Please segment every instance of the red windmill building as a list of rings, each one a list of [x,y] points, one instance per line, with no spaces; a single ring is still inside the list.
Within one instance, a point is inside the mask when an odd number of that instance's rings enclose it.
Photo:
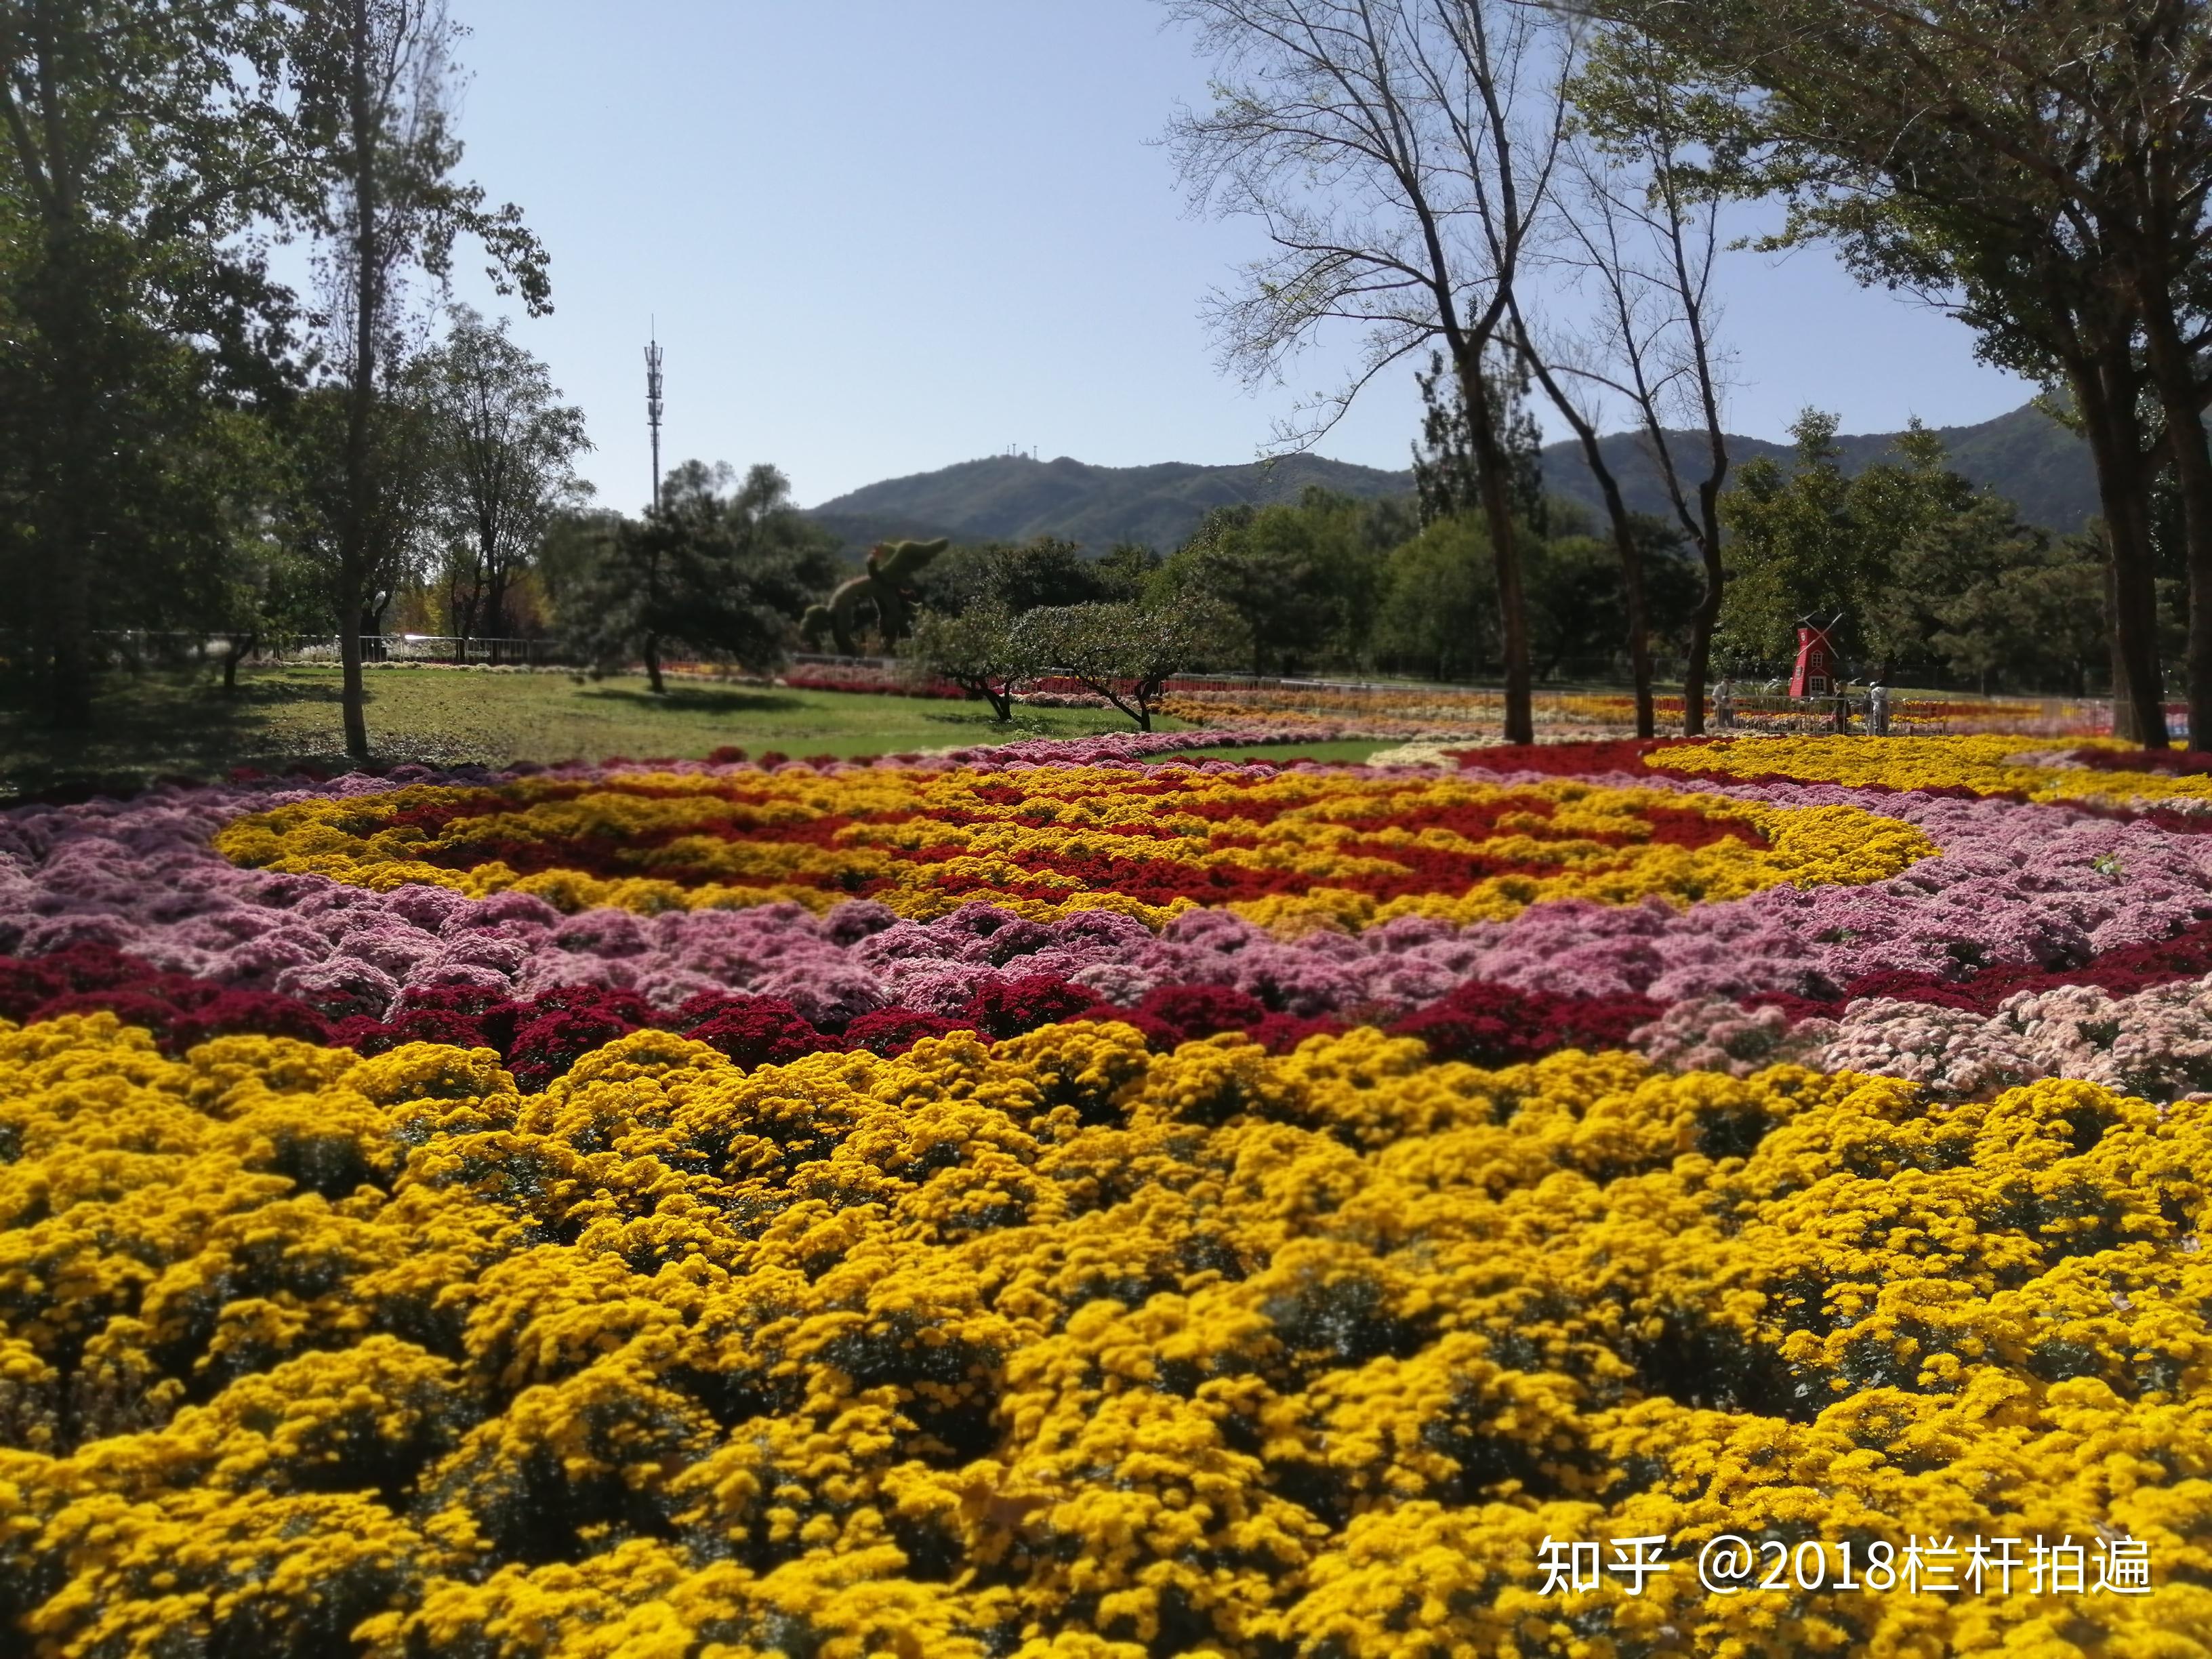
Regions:
[[[1789,694],[1793,698],[1821,697],[1832,694],[1838,683],[1839,659],[1830,636],[1844,615],[1839,612],[1825,623],[1818,623],[1810,617],[1800,617],[1797,629],[1798,648]]]

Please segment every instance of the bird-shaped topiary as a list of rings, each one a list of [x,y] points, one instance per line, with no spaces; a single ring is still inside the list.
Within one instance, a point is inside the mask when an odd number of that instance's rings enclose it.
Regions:
[[[857,613],[863,605],[872,605],[884,647],[887,651],[909,632],[911,594],[906,585],[949,546],[949,538],[930,540],[903,540],[877,544],[867,555],[866,572],[839,585],[826,605],[810,605],[800,621],[800,635],[810,647],[817,647],[824,629],[832,635],[841,654],[854,656]]]

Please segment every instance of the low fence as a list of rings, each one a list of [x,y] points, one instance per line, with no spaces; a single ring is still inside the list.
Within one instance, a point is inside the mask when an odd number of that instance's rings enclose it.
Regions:
[[[378,662],[528,667],[573,666],[579,660],[556,640],[503,637],[469,637],[413,635],[364,635],[361,640],[363,661]],[[311,663],[335,663],[340,659],[340,646],[336,635],[299,640],[284,655],[290,660]]]
[[[1733,731],[1790,734],[1868,732],[1888,736],[1970,732],[2040,736],[2103,735],[2111,730],[2111,707],[2106,701],[2020,698],[1887,698],[1879,708],[1868,690],[1855,689],[1832,696],[1798,699],[1770,693],[1739,694],[1707,700],[1709,729],[1721,732]],[[1679,719],[1683,705],[1680,696],[1671,699],[1671,713]]]
[[[1207,676],[1172,680],[1167,693],[1192,714],[1217,717],[1334,718],[1394,732],[1484,724],[1502,719],[1504,700],[1501,688],[1397,682],[1297,681]],[[2099,736],[2111,732],[2111,705],[2103,700],[2015,696],[1892,696],[1887,699],[1887,730],[1891,735],[1974,732],[2039,736]],[[1710,692],[1705,702],[1707,729],[1776,734],[1868,731],[1872,699],[1865,688],[1855,688],[1838,698],[1796,699],[1764,691],[1732,691],[1726,711]],[[1633,697],[1626,691],[1538,690],[1532,694],[1533,716],[1539,726],[1629,729],[1635,716]],[[1655,712],[1662,726],[1680,727],[1686,708],[1680,690],[1655,695]],[[2169,713],[2178,722],[2182,711],[2177,705]]]

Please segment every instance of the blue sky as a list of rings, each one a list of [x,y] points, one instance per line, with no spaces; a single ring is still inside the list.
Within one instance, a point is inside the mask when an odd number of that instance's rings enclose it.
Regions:
[[[551,252],[556,313],[516,329],[586,416],[598,449],[584,467],[606,505],[633,511],[649,494],[641,362],[650,319],[667,354],[665,458],[777,464],[808,506],[863,484],[1020,447],[1103,465],[1249,461],[1297,397],[1335,386],[1354,355],[1352,336],[1324,343],[1293,368],[1291,385],[1253,394],[1221,373],[1198,313],[1201,298],[1264,246],[1253,225],[1189,218],[1158,137],[1178,101],[1204,102],[1206,68],[1147,0],[453,0],[469,78],[460,115],[466,175],[521,208]],[[1808,403],[1838,411],[1846,432],[1977,422],[2017,405],[2030,388],[1974,361],[1966,329],[1900,298],[1859,289],[1826,253],[1729,256],[1724,333],[1738,356],[1730,428],[1774,439]],[[1370,387],[1316,453],[1367,465],[1401,468],[1419,417],[1410,372]],[[487,286],[469,274],[456,296],[497,309]]]

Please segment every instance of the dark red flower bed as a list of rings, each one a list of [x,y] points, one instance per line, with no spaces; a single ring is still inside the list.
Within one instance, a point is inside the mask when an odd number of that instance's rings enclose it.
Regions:
[[[2203,921],[2165,939],[2122,947],[2102,954],[2083,965],[2048,969],[2021,963],[1993,965],[1954,979],[1922,972],[1887,971],[1849,981],[1839,996],[1829,1000],[1769,992],[1745,1000],[1747,1006],[1780,1007],[1792,1019],[1839,1017],[1850,1001],[1864,998],[1885,998],[1991,1013],[2012,995],[2078,985],[2097,986],[2117,997],[2212,973],[2212,921]]]
[[[0,1017],[22,1022],[104,1010],[153,1031],[161,1051],[174,1055],[214,1036],[256,1033],[350,1047],[374,1055],[415,1041],[496,1050],[524,1090],[541,1090],[585,1054],[625,1033],[648,1027],[672,1030],[712,1045],[746,1068],[787,1063],[811,1052],[862,1050],[892,1056],[920,1040],[967,1029],[999,1041],[1059,1021],[1127,1020],[1159,1048],[1225,1032],[1243,1032],[1278,1054],[1313,1036],[1344,1031],[1347,1021],[1289,1016],[1245,993],[1221,985],[1158,987],[1131,1010],[1104,1002],[1088,988],[1046,975],[985,984],[960,1015],[947,1018],[897,1007],[863,1015],[837,1031],[817,1028],[782,999],[703,993],[673,1011],[656,1009],[634,993],[578,985],[514,1000],[476,986],[410,990],[383,1020],[358,1014],[333,1020],[301,1000],[269,993],[243,992],[161,971],[106,946],[82,945],[40,959],[0,958]],[[1438,1057],[1489,1066],[1516,1063],[1563,1047],[1620,1047],[1633,1027],[1656,1017],[1657,1006],[1638,998],[1589,999],[1530,993],[1471,983],[1389,1029],[1427,1041]]]
[[[21,1023],[76,1013],[112,1012],[123,1021],[150,1029],[166,1051],[177,1054],[214,1036],[258,1032],[319,1043],[331,1041],[331,1024],[317,1010],[294,999],[266,992],[235,988],[182,974],[167,973],[106,945],[82,943],[33,960],[0,956],[0,1017]]]
[[[940,700],[965,700],[970,694],[948,682],[933,680],[921,685],[902,680],[887,672],[862,671],[820,672],[794,667],[779,677],[781,684],[790,689],[813,690],[866,695],[886,695]]]
[[[1524,991],[1493,983],[1469,981],[1440,1000],[1389,1027],[1393,1034],[1421,1037],[1435,1057],[1490,1067],[1524,1062],[1564,1048],[1601,1049],[1623,1048],[1634,1029],[1660,1018],[1663,1006],[1640,996],[1577,997]]]

